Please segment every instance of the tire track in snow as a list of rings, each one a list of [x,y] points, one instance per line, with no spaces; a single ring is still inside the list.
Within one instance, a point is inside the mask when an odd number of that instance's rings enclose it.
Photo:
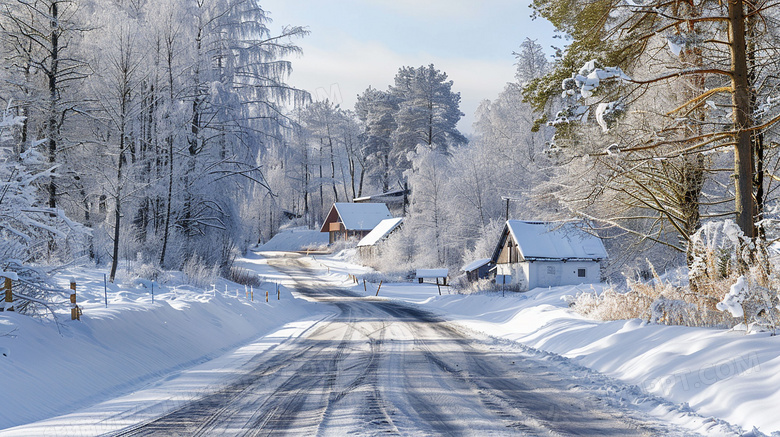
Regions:
[[[257,359],[265,362],[234,384],[207,396],[153,422],[121,435],[189,435],[193,433],[243,435],[342,435],[350,433],[364,434],[439,435],[652,435],[666,433],[670,428],[623,417],[623,413],[607,406],[588,393],[577,391],[550,370],[546,363],[526,353],[499,351],[485,338],[467,336],[455,325],[416,307],[370,298],[362,298],[345,289],[333,289],[312,280],[313,275],[300,260],[287,258],[274,263],[297,282],[297,292],[310,299],[337,306],[341,313],[334,318],[318,323],[306,335],[286,342],[271,353],[260,354]]]

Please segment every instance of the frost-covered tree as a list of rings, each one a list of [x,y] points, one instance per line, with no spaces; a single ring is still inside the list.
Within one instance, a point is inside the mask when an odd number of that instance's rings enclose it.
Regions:
[[[543,49],[536,41],[529,38],[527,38],[521,43],[519,52],[514,52],[516,59],[516,72],[515,77],[520,86],[524,86],[533,80],[540,77],[546,73],[548,68],[548,62]]]
[[[63,132],[68,130],[67,120],[81,108],[80,100],[73,92],[73,84],[85,78],[87,68],[78,50],[79,41],[88,28],[83,23],[85,13],[89,11],[86,0],[8,0],[0,6],[0,25],[4,39],[3,50],[14,79],[11,83],[15,89],[11,95],[17,99],[20,114],[26,118],[21,131],[21,147],[28,147],[27,143],[39,134],[46,139],[46,158],[50,165],[60,164],[63,169],[67,167],[61,154],[62,144],[72,145],[75,141],[64,137]],[[62,180],[64,172],[60,171],[59,175],[50,177],[45,187],[48,192],[48,205],[53,208],[59,206],[58,188],[69,188],[71,181]]]
[[[370,87],[357,97],[355,112],[362,124],[362,136],[361,141],[368,157],[368,161],[372,169],[370,175],[373,179],[380,181],[383,191],[388,192],[393,174],[390,157],[393,149],[393,141],[392,136],[397,127],[394,115],[398,109],[398,100],[390,93]]]
[[[38,149],[44,142],[32,142],[26,150],[20,154],[14,144],[17,140],[13,131],[23,127],[23,117],[14,115],[9,106],[0,117],[0,269],[4,276],[17,281],[17,301],[14,305],[15,311],[33,314],[52,297],[46,284],[48,275],[42,267],[71,261],[83,255],[88,232],[84,227],[70,220],[62,210],[49,207],[35,184],[52,176],[55,169],[47,165],[46,157]]]
[[[218,235],[218,244],[226,245],[221,252],[230,252],[227,246],[242,244],[242,220],[253,218],[238,215],[239,205],[248,200],[243,197],[257,183],[263,184],[261,165],[265,145],[281,139],[280,129],[287,123],[282,106],[286,102],[299,105],[308,99],[308,94],[283,82],[291,70],[291,63],[284,58],[301,51],[290,39],[306,35],[306,30],[300,27],[284,28],[279,35],[272,35],[267,26],[268,16],[255,0],[214,1],[198,2],[194,10],[192,52],[195,59],[190,74],[192,86],[188,98],[191,108],[183,183],[183,203],[176,224],[186,242],[204,258],[214,258],[211,239]],[[226,259],[211,259],[225,266]]]
[[[655,233],[644,233],[649,237],[664,240],[660,229],[671,228],[687,242],[698,225],[702,206],[708,213],[723,214],[724,199],[704,197],[707,169],[722,156],[731,156],[734,169],[733,209],[740,227],[750,236],[754,235],[754,224],[763,196],[764,158],[754,159],[764,151],[758,140],[777,120],[771,104],[758,106],[757,91],[771,95],[775,86],[771,71],[776,71],[774,45],[767,38],[773,31],[772,6],[741,2],[688,1],[594,2],[577,4],[554,0],[542,0],[534,3],[538,12],[574,38],[553,72],[529,86],[529,94],[539,105],[555,93],[555,82],[563,83],[564,98],[578,102],[560,113],[554,122],[560,126],[557,145],[577,151],[568,155],[600,164],[590,179],[594,189],[578,196],[585,202],[607,192],[627,207],[612,218],[636,218],[657,224]],[[576,122],[588,117],[596,118],[608,135],[582,137]],[[718,178],[710,177],[714,184],[722,183]]]
[[[401,168],[407,166],[406,154],[415,150],[417,146],[422,144],[431,149],[446,154],[450,149],[467,143],[466,138],[458,131],[456,124],[464,114],[459,110],[460,94],[452,91],[453,82],[432,64],[426,67],[422,66],[417,68],[409,67],[401,67],[395,77],[394,85],[390,87],[390,92],[399,103],[398,109],[394,115],[396,128],[393,134],[394,143],[392,157]]]
[[[414,152],[409,152],[408,158],[413,167],[405,173],[410,185],[414,187],[411,202],[411,211],[409,219],[404,226],[415,230],[415,234],[418,239],[418,257],[432,267],[446,265],[448,261],[448,215],[446,206],[447,196],[447,187],[449,180],[447,157],[439,150],[429,148],[424,144],[420,144]]]
[[[383,191],[388,191],[391,186],[402,185],[401,173],[411,167],[406,154],[415,151],[418,145],[422,144],[446,154],[453,148],[466,144],[467,140],[458,130],[456,126],[463,114],[460,110],[460,94],[452,91],[453,82],[432,64],[428,66],[400,68],[394,79],[394,83],[386,92],[370,87],[359,97],[354,110],[363,125],[362,139],[368,162],[373,169],[368,176],[381,183]]]
[[[119,24],[110,31],[112,44],[103,51],[100,58],[93,61],[99,72],[96,89],[96,101],[100,106],[100,113],[103,117],[100,124],[101,140],[99,144],[108,159],[102,163],[109,163],[112,172],[104,182],[113,203],[111,265],[109,277],[112,282],[115,278],[120,255],[119,250],[123,242],[121,230],[123,225],[122,218],[128,209],[125,203],[126,198],[132,191],[134,166],[140,164],[138,147],[143,140],[134,134],[139,116],[144,111],[143,100],[140,95],[145,78],[143,70],[143,54],[138,46],[139,24],[128,18],[115,21]],[[114,18],[123,16],[122,11],[111,11]],[[100,167],[93,170],[99,173]]]

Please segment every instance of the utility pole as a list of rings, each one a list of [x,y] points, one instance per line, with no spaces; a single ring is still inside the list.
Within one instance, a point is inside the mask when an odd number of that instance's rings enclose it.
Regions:
[[[507,222],[509,219],[509,205],[510,201],[519,201],[524,200],[519,198],[514,198],[506,196],[502,196],[501,199],[506,202],[506,204],[505,217]]]

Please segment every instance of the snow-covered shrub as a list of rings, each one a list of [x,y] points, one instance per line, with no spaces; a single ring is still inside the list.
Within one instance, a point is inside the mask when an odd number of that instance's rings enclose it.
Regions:
[[[480,279],[476,281],[467,281],[465,274],[457,279],[460,279],[457,281],[453,281],[453,291],[459,294],[486,294],[500,292],[501,290],[501,285],[496,285],[494,281],[490,279]],[[506,291],[510,291],[508,288]]]
[[[45,158],[38,152],[36,144],[29,145],[27,150],[19,154],[9,142],[13,139],[10,132],[23,122],[23,117],[13,116],[7,108],[0,119],[0,271],[13,280],[15,300],[14,309],[18,312],[34,315],[48,312],[47,305],[53,301],[62,301],[62,292],[49,284],[49,272],[58,266],[72,261],[83,254],[89,232],[86,228],[70,220],[62,210],[47,207],[41,197],[37,185],[54,176],[54,168],[45,168]]]
[[[689,274],[692,292],[698,294],[707,294],[709,289],[717,286],[718,294],[709,293],[712,297],[710,304],[712,308],[732,317],[732,324],[741,321],[747,326],[752,325],[772,329],[777,326],[776,321],[780,315],[777,308],[778,298],[776,291],[780,285],[777,280],[777,275],[767,256],[766,242],[759,238],[753,241],[745,236],[736,224],[731,220],[725,220],[721,222],[712,222],[705,225],[692,237],[692,253],[693,260]]]
[[[249,285],[257,287],[260,287],[263,283],[259,276],[254,272],[248,269],[234,266],[230,268],[230,272],[227,278],[228,279],[233,282],[244,285]]]
[[[732,285],[728,294],[723,299],[723,300],[717,303],[716,308],[721,311],[729,311],[733,317],[744,317],[744,311],[742,305],[748,297],[749,290],[744,276],[740,276],[735,284]]]
[[[142,279],[154,281],[158,283],[165,284],[169,282],[172,278],[171,272],[164,270],[157,265],[152,263],[134,262],[129,267],[126,275],[122,280],[132,281]]]
[[[780,285],[776,274],[764,254],[768,252],[762,249],[763,244],[760,240],[756,243],[745,237],[732,220],[706,223],[692,236],[689,253],[691,261],[688,273],[688,284],[675,285],[661,279],[651,266],[653,279],[649,281],[627,280],[627,291],[621,293],[610,288],[601,294],[589,293],[578,295],[571,304],[578,312],[598,319],[609,320],[632,318],[641,318],[651,323],[675,325],[721,327],[732,327],[739,323],[766,328],[775,329],[779,318],[777,289]]]
[[[217,264],[209,265],[201,258],[196,253],[188,258],[182,267],[182,272],[185,276],[189,284],[201,287],[206,287],[214,283],[219,276],[220,268]]]
[[[661,279],[651,264],[652,279],[648,281],[627,279],[627,290],[619,291],[614,288],[609,288],[600,293],[580,293],[570,302],[570,306],[581,314],[600,320],[619,320],[639,318],[650,323],[673,325],[721,327],[730,327],[734,325],[733,321],[714,308],[716,297],[691,293],[688,287],[683,285],[676,285]],[[718,296],[725,292],[722,284],[709,290]]]

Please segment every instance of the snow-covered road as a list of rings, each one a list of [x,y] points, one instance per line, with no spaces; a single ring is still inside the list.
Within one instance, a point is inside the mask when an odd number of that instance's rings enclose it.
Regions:
[[[498,346],[491,338],[478,336],[423,310],[397,302],[356,296],[349,291],[318,282],[307,268],[306,258],[281,257],[268,262],[294,278],[298,292],[305,297],[337,308],[337,315],[316,323],[302,334],[255,356],[249,372],[215,392],[185,405],[155,420],[123,430],[119,435],[344,435],[348,434],[457,435],[653,435],[686,433],[636,414],[611,408],[594,394],[557,374],[550,364],[524,352]]]

